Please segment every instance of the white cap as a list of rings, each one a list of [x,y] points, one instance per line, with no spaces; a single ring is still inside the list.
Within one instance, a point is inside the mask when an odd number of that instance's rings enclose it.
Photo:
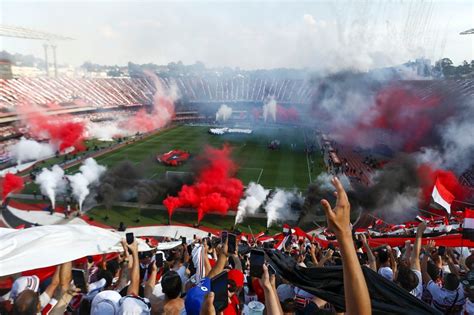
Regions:
[[[132,296],[126,296],[121,298],[119,302],[119,315],[149,315],[151,311],[151,307],[148,299]]]
[[[387,279],[392,281],[393,279],[393,272],[391,268],[387,267],[383,267],[379,269],[378,272],[381,276]]]
[[[14,301],[18,295],[25,290],[32,290],[35,292],[37,292],[39,288],[40,281],[38,277],[34,275],[32,276],[23,276],[16,279],[12,286],[10,297]]]
[[[106,290],[97,294],[92,301],[91,308],[91,315],[114,315],[119,314],[119,300],[121,299],[121,295],[117,292],[112,290]]]

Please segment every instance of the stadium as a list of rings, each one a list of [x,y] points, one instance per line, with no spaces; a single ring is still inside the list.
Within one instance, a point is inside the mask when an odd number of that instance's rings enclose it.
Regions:
[[[380,314],[474,314],[474,177],[473,119],[474,115],[474,63],[465,62],[457,67],[446,57],[433,64],[423,58],[397,66],[358,71],[350,68],[332,72],[280,68],[247,70],[169,63],[166,67],[152,64],[118,66],[82,65],[85,75],[66,75],[56,60],[56,48],[73,38],[21,27],[0,26],[0,36],[44,41],[44,59],[38,59],[40,75],[24,75],[26,55],[3,53],[0,62],[0,167],[2,202],[0,221],[0,314],[16,314],[311,314],[335,313]],[[54,59],[48,61],[48,46]],[[470,36],[470,30],[458,35]]]

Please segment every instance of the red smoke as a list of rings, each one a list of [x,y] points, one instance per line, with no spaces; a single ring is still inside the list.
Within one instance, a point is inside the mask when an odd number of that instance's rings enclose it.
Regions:
[[[299,121],[299,115],[296,109],[292,107],[288,108],[284,107],[280,105],[277,105],[277,113],[276,117],[277,121],[284,122],[292,122]]]
[[[429,205],[431,200],[432,192],[437,178],[439,178],[445,187],[455,196],[455,200],[463,200],[467,197],[468,193],[467,189],[459,183],[457,176],[453,172],[439,169],[434,169],[431,165],[427,164],[423,164],[418,167],[418,176],[420,180],[421,184],[422,192],[422,199],[420,207],[425,207]],[[441,215],[443,215],[444,211],[442,211]]]
[[[6,198],[10,193],[14,192],[17,192],[23,189],[24,185],[24,182],[22,177],[9,173],[7,173],[3,179],[2,184],[2,199],[4,202]]]
[[[83,142],[84,138],[85,127],[84,122],[74,121],[72,115],[55,115],[47,116],[42,113],[40,109],[23,103],[18,109],[19,114],[22,116],[22,120],[29,129],[31,136],[38,139],[46,138],[58,146],[60,151],[62,151],[70,147],[74,147],[75,150],[80,151],[86,149]]]
[[[222,149],[207,147],[202,155],[197,158],[207,164],[200,172],[196,181],[193,185],[184,185],[179,193],[177,197],[169,196],[165,199],[163,203],[168,210],[170,218],[176,208],[185,207],[191,207],[197,209],[198,213],[198,221],[200,222],[206,213],[215,212],[225,215],[229,209],[236,209],[243,193],[243,185],[240,180],[232,177],[237,170],[237,165],[230,159],[231,149],[229,146],[225,145]]]
[[[174,102],[177,97],[175,91],[171,88],[169,88],[163,85],[158,77],[154,74],[149,72],[148,74],[151,78],[156,88],[156,91],[153,98],[153,107],[148,111],[144,109],[139,110],[136,114],[126,121],[122,127],[132,132],[149,132],[163,127],[173,119],[175,115],[175,106]]]
[[[287,108],[277,104],[276,115],[276,121],[281,122],[296,122],[300,120],[299,114],[297,110],[293,107]],[[263,117],[263,110],[260,108],[253,108],[252,110],[252,114],[254,118],[255,119],[259,119]]]
[[[439,106],[441,102],[441,98],[437,96],[423,97],[416,94],[414,90],[403,86],[390,86],[379,91],[376,96],[374,105],[368,112],[364,114],[354,130],[350,130],[348,134],[352,140],[356,134],[358,138],[362,138],[357,141],[364,143],[364,139],[370,138],[375,130],[383,130],[400,138],[402,150],[408,152],[414,152],[424,145],[429,144],[429,139],[433,136],[435,127],[440,122],[448,117],[448,113],[442,113]]]

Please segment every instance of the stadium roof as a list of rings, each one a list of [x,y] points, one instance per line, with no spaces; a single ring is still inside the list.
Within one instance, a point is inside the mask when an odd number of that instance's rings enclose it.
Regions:
[[[39,31],[34,30],[21,27],[12,26],[0,25],[0,36],[20,38],[30,39],[47,40],[73,40],[73,38],[63,36],[45,32]]]
[[[460,35],[463,35],[474,34],[474,28],[467,30],[460,33]]]

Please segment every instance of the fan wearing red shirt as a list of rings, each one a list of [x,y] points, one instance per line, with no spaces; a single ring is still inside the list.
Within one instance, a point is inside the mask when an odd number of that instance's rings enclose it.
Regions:
[[[231,269],[228,273],[228,290],[229,300],[228,305],[223,311],[223,315],[238,315],[242,314],[242,310],[240,304],[239,298],[238,297],[240,292],[243,288],[244,284],[244,277],[243,273],[239,270],[235,269]]]

